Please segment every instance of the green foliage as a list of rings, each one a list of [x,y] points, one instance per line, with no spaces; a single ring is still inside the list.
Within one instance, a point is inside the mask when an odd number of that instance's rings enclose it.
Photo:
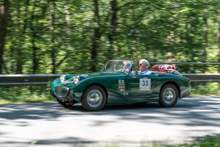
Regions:
[[[37,87],[39,86],[32,87],[22,86],[20,87],[14,87],[0,88],[0,103],[23,103],[41,102],[51,101],[55,101],[54,97],[53,99],[52,97],[48,91],[46,91],[46,87]]]
[[[202,139],[197,139],[199,138],[194,139],[193,143],[186,143],[182,145],[175,145],[175,146],[173,145],[172,147],[216,147],[220,146],[220,137],[219,135],[215,136],[210,136],[208,135],[206,136]]]
[[[220,3],[218,0],[201,1],[179,0],[174,1],[166,0],[155,1],[151,0],[142,0],[141,2],[126,0],[103,1],[103,0],[88,1],[82,0],[72,1],[68,0],[66,1],[56,0],[52,1],[24,0],[20,1],[16,0],[10,0],[10,19],[5,38],[3,57],[4,64],[2,73],[14,74],[17,73],[30,74],[34,73],[38,74],[43,73],[72,73],[91,72],[98,71],[105,62],[110,59],[127,59],[134,60],[136,64],[141,58],[145,58],[152,62],[164,62],[168,61],[185,62],[220,62],[220,55],[218,52],[220,41],[218,37],[220,25],[219,15]],[[218,72],[219,68],[199,68],[194,69],[182,68],[182,73],[209,72]]]
[[[219,147],[220,145],[220,137],[219,135],[215,136],[211,136],[207,135],[202,139],[194,139],[194,141],[190,143],[186,143],[173,145],[168,142],[161,142],[155,141],[150,143],[146,142],[141,143],[140,147]],[[122,142],[117,142],[111,143],[113,142],[108,142],[106,143],[100,143],[99,142],[98,147],[120,147],[124,146],[124,143]],[[81,142],[76,145],[78,147],[83,147],[88,146],[82,143],[84,142]],[[127,144],[126,141],[125,144]],[[135,145],[135,146],[139,147],[136,145]],[[168,144],[170,145],[167,145]]]
[[[220,84],[218,83],[209,82],[207,83],[202,84],[200,83],[193,83],[191,84],[192,88],[190,95],[203,95],[216,94],[220,94]]]
[[[10,4],[8,24],[0,23],[0,28],[5,25],[7,26],[7,32],[6,36],[0,36],[5,38],[3,49],[0,46],[0,57],[3,56],[2,69],[0,74],[24,74],[77,73],[95,72],[99,70],[107,60],[114,59],[126,59],[133,60],[135,64],[134,70],[138,68],[137,64],[140,59],[144,58],[152,62],[216,62],[220,62],[220,40],[219,36],[220,32],[220,0],[199,0],[195,1],[187,0],[178,0],[174,1],[168,0],[161,0],[157,1],[151,0],[134,1],[126,0],[113,0],[109,1],[99,0],[89,1],[83,0],[67,1],[55,0],[52,1],[48,0],[41,1],[37,0],[9,0]],[[220,65],[177,65],[181,68],[180,73],[220,73]],[[216,93],[216,84],[207,84],[203,85],[193,86],[196,90],[193,89],[192,93],[205,94]],[[0,5],[3,9],[3,4],[1,1]],[[17,97],[16,95],[10,97]]]

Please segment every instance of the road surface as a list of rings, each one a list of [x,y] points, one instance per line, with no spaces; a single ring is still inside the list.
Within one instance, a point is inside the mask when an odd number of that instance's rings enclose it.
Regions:
[[[140,146],[145,144],[149,144],[153,141],[160,141],[164,143],[172,143],[170,144],[182,143],[186,141],[192,141],[194,137],[202,138],[206,135],[213,135],[220,134],[220,96],[201,96],[199,97],[188,97],[178,101],[175,107],[169,108],[163,108],[157,103],[149,103],[145,105],[141,104],[127,105],[113,105],[105,106],[103,110],[94,112],[87,112],[83,110],[82,106],[78,104],[72,107],[63,107],[57,103],[43,103],[21,104],[10,104],[0,105],[0,146],[5,147],[11,146],[16,147],[34,146],[38,147],[55,146],[59,147],[90,146],[108,146],[112,145],[123,146]]]

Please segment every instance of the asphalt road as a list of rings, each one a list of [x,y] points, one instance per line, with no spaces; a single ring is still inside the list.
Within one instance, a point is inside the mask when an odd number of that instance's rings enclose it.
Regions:
[[[182,143],[186,141],[191,141],[195,137],[201,138],[208,134],[213,135],[220,134],[220,96],[204,96],[200,97],[188,97],[179,101],[175,107],[169,108],[163,108],[157,103],[150,103],[146,105],[141,104],[105,106],[103,110],[95,112],[88,112],[84,111],[80,104],[72,107],[68,107],[64,108],[57,103],[45,103],[23,104],[12,104],[0,105],[0,146],[3,147],[11,146],[16,147],[34,146],[38,147],[47,146],[68,147],[81,146],[108,146],[112,145],[121,146],[138,146],[148,144],[152,141],[161,141],[164,143]]]

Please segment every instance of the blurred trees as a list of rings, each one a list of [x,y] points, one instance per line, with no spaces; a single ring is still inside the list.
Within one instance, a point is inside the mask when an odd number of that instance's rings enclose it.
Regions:
[[[160,0],[156,1],[152,0],[143,0],[139,1],[133,0],[95,0],[91,1],[83,0],[68,0],[64,1],[60,0],[0,0],[0,73],[18,74],[59,73],[78,73],[98,71],[108,59],[126,59],[133,60],[137,66],[138,59],[145,58],[151,62],[164,62],[168,61],[183,62],[220,62],[220,0]],[[182,66],[182,72],[216,72],[220,69],[218,66],[210,68],[203,68],[203,66],[196,68],[190,68]]]
[[[0,4],[0,73],[2,73],[2,65],[4,65],[3,55],[4,53],[4,47],[6,39],[7,32],[7,28],[9,20],[9,11],[8,13],[10,5],[10,4],[9,0],[3,0],[5,1],[1,1]]]

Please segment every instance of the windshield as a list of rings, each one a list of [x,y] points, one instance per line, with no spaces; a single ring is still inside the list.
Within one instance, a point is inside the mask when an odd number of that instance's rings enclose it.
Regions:
[[[133,61],[127,60],[109,60],[111,61],[107,61],[103,68],[102,67],[101,72],[115,71],[127,73],[129,72],[133,63]]]

